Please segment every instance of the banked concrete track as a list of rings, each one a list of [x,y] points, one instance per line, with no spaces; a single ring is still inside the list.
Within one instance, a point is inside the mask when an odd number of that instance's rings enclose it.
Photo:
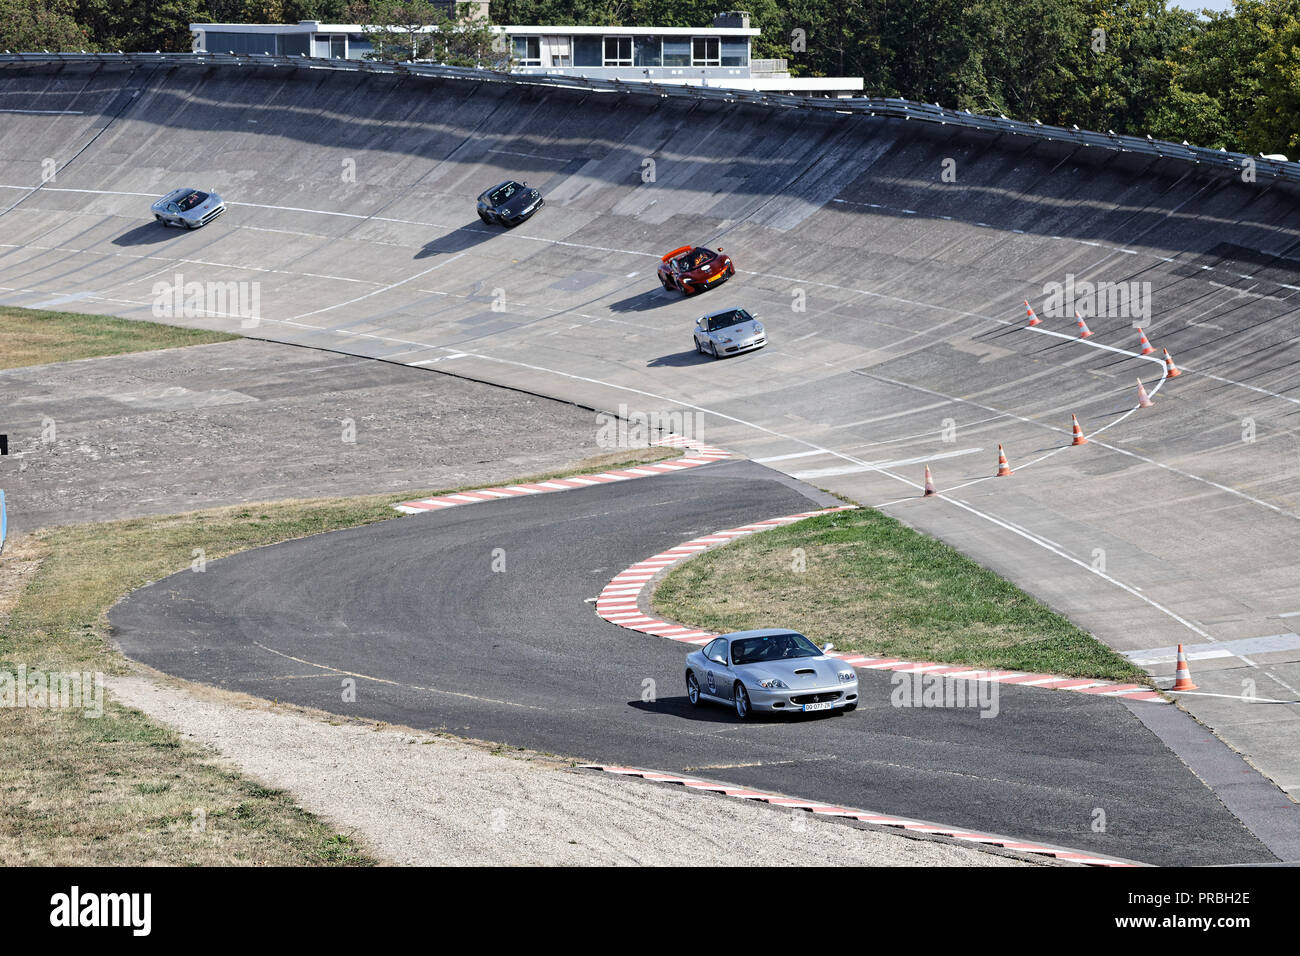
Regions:
[[[1167,160],[899,120],[493,84],[241,67],[7,68],[0,83],[0,302],[149,317],[157,281],[260,282],[261,337],[379,357],[548,394],[606,410],[701,412],[704,439],[895,514],[1004,574],[1122,651],[1202,644],[1192,667],[1203,694],[1182,703],[1293,795],[1300,786],[1300,653],[1290,646],[1300,595],[1294,544],[1300,523],[1300,369],[1295,306],[1300,289],[1300,204],[1290,187]],[[1026,331],[1021,299],[1041,310],[1047,282],[1150,282],[1153,310],[1145,331],[1185,372],[1164,383],[1160,364],[1139,357],[1131,317],[1090,318],[1091,340],[1076,341],[1072,316]],[[766,320],[771,346],[745,358],[713,363],[690,352],[690,322],[701,310],[741,303]],[[741,272],[724,288],[686,302],[656,286],[657,256],[687,241],[726,246]],[[194,234],[160,229],[147,218],[149,199],[179,184],[218,188],[232,204],[225,218]],[[543,188],[548,205],[533,221],[509,233],[479,224],[471,200],[484,187],[512,176]],[[921,460],[930,460],[943,498],[920,500]],[[171,321],[238,330],[234,316],[201,315]],[[1155,407],[1131,413],[1139,374],[1155,392]],[[1067,448],[1071,412],[1094,438],[1085,448]],[[992,481],[998,442],[1007,448],[1016,476]],[[1148,652],[1158,674],[1173,670],[1159,649]],[[1278,640],[1241,646],[1226,642],[1279,635]]]

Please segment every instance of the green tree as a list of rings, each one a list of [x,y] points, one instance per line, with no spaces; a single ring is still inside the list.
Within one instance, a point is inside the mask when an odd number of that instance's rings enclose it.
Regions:
[[[365,55],[370,59],[396,61],[428,61],[457,66],[490,66],[497,69],[509,69],[510,53],[485,21],[470,16],[474,8],[469,4],[451,5],[422,0],[374,0],[353,6],[348,13],[364,28],[373,50]]]
[[[0,0],[0,50],[15,52],[70,52],[95,49],[87,30],[76,22],[72,0]]]
[[[110,51],[139,52],[144,51],[185,52],[193,47],[188,24],[208,20],[205,0],[75,0],[75,20],[88,31],[93,42],[101,49]]]

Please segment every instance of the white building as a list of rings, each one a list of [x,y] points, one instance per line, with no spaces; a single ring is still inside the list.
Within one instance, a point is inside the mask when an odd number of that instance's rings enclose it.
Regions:
[[[493,31],[503,35],[513,56],[512,72],[706,86],[803,95],[852,96],[863,92],[862,77],[791,77],[785,60],[752,60],[751,43],[761,32],[749,26],[748,14],[728,13],[716,16],[712,27],[492,26]],[[364,27],[358,24],[325,24],[314,20],[291,24],[190,23],[196,52],[306,56],[329,58],[364,59],[373,49]]]

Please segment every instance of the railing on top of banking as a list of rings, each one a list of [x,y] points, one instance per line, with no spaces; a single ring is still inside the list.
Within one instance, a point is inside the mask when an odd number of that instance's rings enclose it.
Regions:
[[[198,65],[203,66],[225,65],[328,70],[418,76],[581,90],[596,93],[636,93],[699,100],[828,111],[886,117],[974,129],[1177,160],[1219,168],[1240,174],[1250,167],[1255,176],[1300,182],[1300,164],[1147,138],[1046,125],[1040,123],[994,117],[900,99],[864,97],[841,98],[802,96],[686,84],[663,84],[650,81],[607,79],[538,74],[514,74],[483,69],[426,64],[261,54],[176,53],[0,53],[0,68],[27,63],[62,64]]]

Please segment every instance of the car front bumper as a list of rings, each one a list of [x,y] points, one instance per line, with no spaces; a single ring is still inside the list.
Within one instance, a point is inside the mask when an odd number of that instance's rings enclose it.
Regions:
[[[729,355],[749,351],[763,347],[766,343],[765,333],[740,342],[716,343],[719,355]]]
[[[523,210],[514,217],[502,217],[504,222],[508,225],[516,225],[525,221],[535,214],[544,204],[544,199],[539,198],[535,204],[529,209]]]
[[[757,711],[786,712],[803,712],[805,704],[830,702],[831,706],[822,710],[840,709],[858,702],[858,685],[856,681],[810,688],[780,689],[765,689],[756,685],[752,687],[746,684],[752,708]]]

